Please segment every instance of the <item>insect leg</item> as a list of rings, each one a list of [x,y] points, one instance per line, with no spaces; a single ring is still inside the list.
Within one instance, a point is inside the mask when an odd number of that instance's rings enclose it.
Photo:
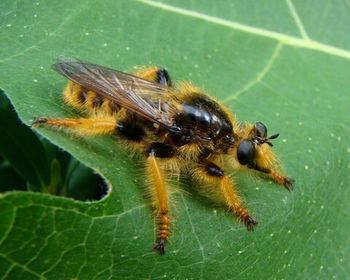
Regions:
[[[111,117],[81,118],[62,118],[64,119],[52,118],[41,117],[34,120],[32,126],[36,127],[37,126],[42,126],[60,128],[67,129],[77,134],[82,135],[96,135],[113,134],[116,129],[116,119]]]
[[[172,82],[169,74],[167,70],[163,68],[154,67],[150,67],[148,68],[144,68],[137,71],[136,71],[135,75],[136,75],[144,79],[154,82],[159,83],[159,84],[171,87],[172,86]]]
[[[144,140],[146,136],[146,133],[143,127],[138,122],[133,119],[125,118],[118,120],[118,117],[106,116],[101,117],[79,118],[71,118],[59,119],[42,117],[35,120],[32,125],[35,126],[43,126],[67,129],[72,132],[76,134],[85,136],[94,135],[101,135],[112,134],[116,133],[123,138],[130,141],[138,143]]]
[[[224,170],[223,170],[217,165],[211,162],[206,162],[198,165],[193,174],[194,178],[201,183],[214,185],[218,188],[216,190],[220,193],[223,198],[225,204],[231,213],[235,215],[239,220],[245,224],[246,228],[250,231],[254,230],[254,226],[259,222],[256,221],[249,215],[248,210],[244,205],[241,199],[237,193],[235,184],[231,178],[225,174]]]
[[[256,164],[249,164],[248,167],[262,173],[266,175],[278,184],[283,186],[288,190],[290,191],[293,190],[293,185],[295,181],[293,178],[283,175],[278,169],[273,167],[274,166],[268,167],[262,167]]]
[[[172,148],[167,144],[166,144],[156,142],[151,144],[147,151],[148,157],[146,161],[146,169],[148,178],[152,187],[151,192],[153,204],[155,211],[155,215],[157,223],[157,241],[153,249],[164,255],[165,251],[165,243],[169,236],[169,228],[170,224],[169,211],[169,202],[168,193],[166,181],[166,175],[165,171],[161,166],[159,158],[164,158],[171,157],[173,154]]]

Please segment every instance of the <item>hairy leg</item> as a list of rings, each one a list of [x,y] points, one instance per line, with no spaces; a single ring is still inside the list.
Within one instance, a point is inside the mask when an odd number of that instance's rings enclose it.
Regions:
[[[220,193],[224,200],[224,202],[229,211],[233,214],[242,222],[243,222],[249,231],[253,230],[257,222],[250,215],[247,208],[244,205],[236,190],[236,186],[233,180],[228,176],[225,173],[219,166],[214,163],[210,162],[205,162],[199,164],[197,168],[192,173],[194,178],[200,183],[213,185],[216,191]]]
[[[147,150],[148,156],[146,162],[146,170],[149,182],[150,182],[150,191],[154,209],[155,211],[155,216],[157,223],[157,240],[154,249],[163,255],[165,252],[165,243],[169,237],[170,222],[169,211],[169,198],[168,189],[166,181],[166,171],[162,169],[160,162],[161,158],[169,158],[175,155],[170,145],[156,142],[150,145]]]

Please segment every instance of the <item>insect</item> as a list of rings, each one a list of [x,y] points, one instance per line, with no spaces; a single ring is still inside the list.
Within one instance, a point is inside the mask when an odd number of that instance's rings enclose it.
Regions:
[[[145,170],[157,227],[154,249],[163,255],[169,235],[171,222],[168,177],[173,176],[187,176],[199,185],[205,185],[216,193],[229,212],[245,225],[250,232],[257,225],[257,221],[253,218],[237,193],[237,186],[228,174],[230,169],[234,171],[245,170],[274,181],[288,190],[292,190],[294,180],[284,174],[272,149],[272,140],[278,137],[278,133],[268,137],[266,126],[261,122],[240,124],[228,109],[198,88],[184,81],[174,86],[166,69],[154,67],[140,69],[133,75],[74,59],[60,59],[52,68],[69,80],[63,92],[63,98],[66,104],[80,111],[85,116],[80,118],[65,118],[61,119],[45,117],[36,118],[32,125],[66,129],[72,133],[84,136],[99,135],[118,135],[130,148],[138,150],[143,154],[145,162]]]

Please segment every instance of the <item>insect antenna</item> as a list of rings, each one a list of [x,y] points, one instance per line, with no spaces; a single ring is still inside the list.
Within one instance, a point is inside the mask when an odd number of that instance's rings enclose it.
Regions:
[[[264,139],[262,143],[266,143],[271,147],[274,145],[268,140],[272,140],[278,138],[279,134],[280,133],[276,133],[269,137]]]

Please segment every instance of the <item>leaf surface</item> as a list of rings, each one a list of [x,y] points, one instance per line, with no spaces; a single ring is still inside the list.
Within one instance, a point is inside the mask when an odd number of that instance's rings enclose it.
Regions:
[[[31,192],[9,192],[0,196],[0,274],[3,279],[61,279],[78,278],[82,279],[161,278],[309,279],[315,277],[345,279],[349,274],[349,208],[350,190],[349,186],[350,148],[348,142],[350,117],[349,113],[350,95],[349,4],[344,1],[342,9],[327,1],[294,1],[263,3],[236,1],[91,1],[6,1],[0,3],[1,17],[0,86],[9,97],[22,120],[27,124],[39,116],[67,117],[77,115],[62,103],[60,93],[66,81],[51,70],[50,65],[61,55],[74,57],[125,71],[132,71],[135,65],[158,65],[168,68],[174,80],[190,80],[224,102],[243,121],[263,121],[271,131],[281,134],[275,146],[287,172],[297,180],[296,188],[291,194],[272,184],[238,175],[239,190],[260,223],[252,234],[230,216],[191,191],[176,193],[175,221],[167,254],[162,257],[150,251],[154,239],[154,225],[143,189],[144,181],[142,162],[129,156],[113,137],[76,138],[64,133],[40,129],[40,133],[104,176],[113,188],[103,201],[87,203]],[[184,190],[195,189],[185,182],[178,187]]]

